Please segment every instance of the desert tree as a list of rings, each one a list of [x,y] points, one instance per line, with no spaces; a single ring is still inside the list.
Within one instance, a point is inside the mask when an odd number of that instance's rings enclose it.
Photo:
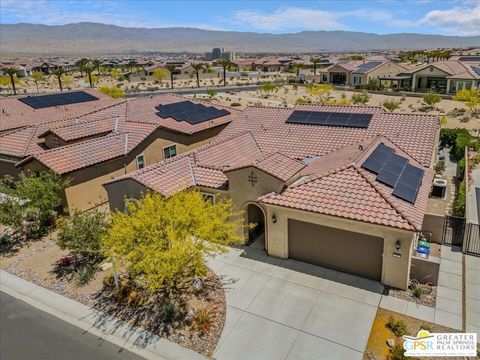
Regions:
[[[52,74],[57,78],[60,90],[61,91],[63,91],[62,80],[63,77],[66,72],[64,68],[62,67],[56,67],[56,68],[52,70]]]
[[[221,66],[223,70],[223,83],[225,87],[226,85],[226,71],[232,64],[230,60],[225,58],[226,59],[219,59],[217,62],[217,64]]]
[[[101,62],[99,59],[95,59],[91,61],[93,68],[97,70],[97,76],[100,76]]]
[[[388,100],[388,99],[383,102],[383,107],[392,112],[399,108],[400,108],[401,102],[393,99]]]
[[[162,69],[158,69],[154,71],[152,75],[154,79],[158,80],[161,86],[162,84],[162,80],[168,75],[166,70]]]
[[[294,62],[292,66],[295,71],[297,77],[298,75],[299,77],[300,71],[304,66],[303,63],[295,62]]]
[[[313,95],[317,97],[318,97],[320,103],[323,104],[329,100],[331,92],[333,91],[333,86],[330,84],[318,84],[310,86],[309,86],[307,90],[309,94]]]
[[[138,201],[126,201],[126,212],[114,212],[111,216],[111,225],[102,241],[103,255],[115,262],[115,268],[124,273],[136,284],[141,284],[150,292],[180,290],[189,285],[195,276],[205,276],[207,269],[204,258],[226,251],[226,245],[240,243],[239,228],[242,224],[242,215],[234,211],[230,200],[219,200],[214,204],[205,200],[198,191],[182,191],[168,198],[155,194],[148,193]]]
[[[37,93],[39,93],[39,89],[38,85],[41,81],[42,82],[46,81],[46,79],[43,73],[44,72],[38,71],[34,71],[32,74],[32,78],[36,86]]]
[[[19,68],[15,66],[5,66],[1,68],[1,71],[5,74],[9,76],[10,80],[14,95],[18,94],[17,93],[16,88],[16,83],[18,83],[18,81],[16,81],[17,75]]]
[[[313,65],[313,68],[314,76],[316,76],[317,64],[321,62],[320,58],[316,57],[312,57],[311,59],[310,57],[310,61]]]

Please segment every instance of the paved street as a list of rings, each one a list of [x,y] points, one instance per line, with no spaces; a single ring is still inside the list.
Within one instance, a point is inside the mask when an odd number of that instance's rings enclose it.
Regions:
[[[285,260],[271,257],[253,245],[242,254],[243,250],[235,249],[209,262],[210,267],[221,277],[225,287],[227,303],[227,317],[223,333],[214,355],[217,360],[252,359],[252,353],[256,359],[361,359],[380,300],[383,288],[381,283],[289,259]]]
[[[5,360],[23,360],[27,359],[34,360],[79,360],[92,359],[101,360],[108,359],[131,360],[141,360],[142,358],[111,343],[98,338],[47,313],[41,311],[0,291],[0,359]]]

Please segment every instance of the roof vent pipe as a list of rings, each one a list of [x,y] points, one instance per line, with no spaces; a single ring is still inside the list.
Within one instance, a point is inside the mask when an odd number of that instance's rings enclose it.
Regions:
[[[125,136],[125,140],[124,155],[128,154],[127,153],[128,143],[128,133],[126,133]]]
[[[118,116],[115,120],[114,127],[114,132],[117,132],[119,123],[119,119]]]

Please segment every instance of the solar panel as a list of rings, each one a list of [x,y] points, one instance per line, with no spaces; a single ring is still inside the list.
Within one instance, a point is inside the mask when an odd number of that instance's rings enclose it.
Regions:
[[[382,63],[383,62],[377,61],[368,61],[370,62],[366,62],[358,66],[354,72],[357,73],[363,73],[376,67]]]
[[[377,174],[376,180],[392,188],[393,188],[393,195],[411,203],[415,203],[416,198],[423,179],[424,171],[423,169],[412,165],[408,163],[408,159],[395,153],[395,150],[383,144],[379,144],[375,150],[371,154],[363,163],[361,167]]]
[[[417,196],[418,188],[414,188],[404,184],[398,183],[395,187],[393,192],[392,194],[400,198],[413,204],[414,204]]]
[[[285,123],[297,124],[333,126],[344,127],[367,128],[374,114],[363,114],[340,112],[307,111],[301,110],[294,110]]]
[[[162,105],[154,107],[160,111],[155,114],[163,118],[172,118],[178,121],[186,121],[191,124],[196,124],[230,114],[230,112],[224,109],[218,109],[212,106],[207,106],[189,101],[184,101],[175,103]]]
[[[57,106],[60,106],[85,102],[91,101],[98,100],[98,98],[86,92],[82,91],[77,91],[73,92],[70,92],[58,94],[54,94],[37,96],[31,96],[19,98],[19,100],[35,109],[39,109]]]

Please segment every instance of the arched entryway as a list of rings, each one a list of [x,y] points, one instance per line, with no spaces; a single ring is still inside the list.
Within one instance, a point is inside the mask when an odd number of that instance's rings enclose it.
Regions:
[[[248,239],[247,244],[256,247],[263,249],[266,249],[265,242],[265,214],[262,208],[258,205],[254,203],[248,203],[245,207],[246,220],[247,224],[251,224],[252,226],[248,231]]]

